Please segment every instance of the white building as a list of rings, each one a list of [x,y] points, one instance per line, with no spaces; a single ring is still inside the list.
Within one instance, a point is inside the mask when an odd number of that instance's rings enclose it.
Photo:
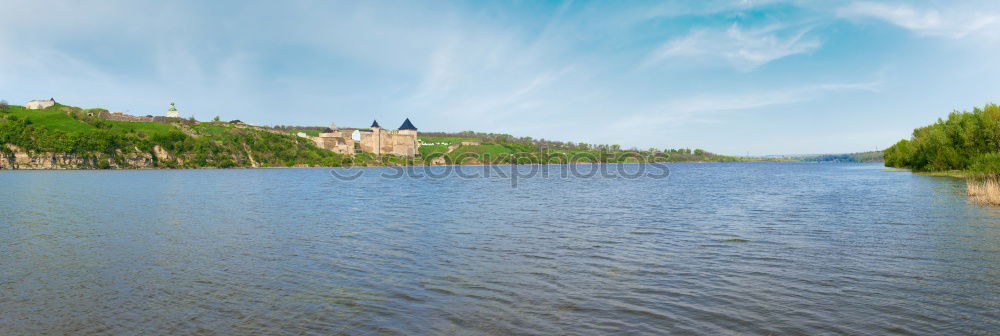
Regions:
[[[55,104],[54,98],[50,98],[49,100],[33,100],[26,103],[25,107],[30,110],[34,110],[45,109],[54,106]]]
[[[180,118],[180,116],[179,112],[175,107],[175,103],[172,102],[167,112],[166,113],[166,117],[176,118]]]

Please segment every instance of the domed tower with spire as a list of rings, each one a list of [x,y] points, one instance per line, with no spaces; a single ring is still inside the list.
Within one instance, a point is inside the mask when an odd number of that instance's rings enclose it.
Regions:
[[[175,104],[176,103],[171,102],[167,112],[166,113],[166,117],[175,118],[180,118],[180,114],[178,110],[176,109]]]

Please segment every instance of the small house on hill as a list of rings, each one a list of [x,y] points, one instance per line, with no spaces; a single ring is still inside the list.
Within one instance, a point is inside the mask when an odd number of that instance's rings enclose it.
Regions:
[[[54,98],[50,98],[49,100],[33,100],[26,103],[25,107],[30,110],[36,110],[45,109],[54,106],[55,104]]]

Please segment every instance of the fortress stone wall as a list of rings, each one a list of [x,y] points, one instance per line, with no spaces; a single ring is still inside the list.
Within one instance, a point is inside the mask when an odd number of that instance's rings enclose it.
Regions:
[[[333,151],[337,153],[353,155],[359,151],[379,155],[387,154],[414,158],[419,152],[418,131],[407,118],[399,130],[387,130],[380,127],[377,122],[373,122],[372,127],[366,130],[346,129],[338,129],[333,125],[325,130],[316,137],[307,137],[314,141],[318,147]],[[360,141],[355,141],[352,136],[355,131],[360,131]]]
[[[110,112],[102,111],[95,116],[100,119],[114,121],[139,122],[153,122],[160,123],[181,122],[185,119],[160,116],[135,116],[118,112]]]
[[[409,157],[414,157],[418,152],[419,144],[416,130],[399,130],[393,131],[381,129],[380,127],[376,127],[367,132],[361,132],[361,138],[360,145],[361,151],[378,155],[387,154]]]
[[[353,130],[343,130],[339,129],[335,130],[331,129],[327,129],[317,137],[309,137],[315,142],[318,147],[342,154],[354,155],[356,152],[356,144],[353,138],[352,139]]]

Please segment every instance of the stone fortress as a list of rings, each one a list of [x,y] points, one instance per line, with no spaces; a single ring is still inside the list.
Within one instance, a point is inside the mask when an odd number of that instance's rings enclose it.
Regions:
[[[340,129],[334,124],[320,133],[318,137],[310,137],[300,133],[299,136],[312,139],[318,147],[333,151],[337,153],[353,155],[360,151],[377,155],[387,154],[408,157],[417,156],[419,145],[417,128],[407,118],[397,130],[385,130],[375,120],[369,129]]]

